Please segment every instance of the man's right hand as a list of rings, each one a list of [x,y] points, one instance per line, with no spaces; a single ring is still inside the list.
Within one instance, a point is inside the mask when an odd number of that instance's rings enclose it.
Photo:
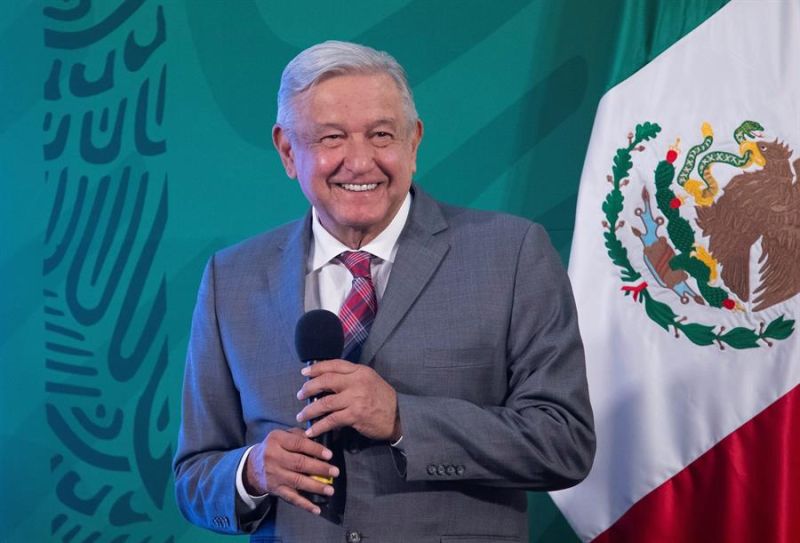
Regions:
[[[301,491],[330,496],[334,490],[332,486],[315,480],[312,475],[323,477],[338,477],[339,469],[326,462],[332,458],[332,452],[321,445],[308,438],[300,428],[293,428],[289,430],[274,430],[268,434],[264,440],[252,449],[246,461],[244,481],[245,489],[252,495],[263,495],[268,493],[279,497],[291,504],[315,514],[320,514],[320,508],[301,495]]]

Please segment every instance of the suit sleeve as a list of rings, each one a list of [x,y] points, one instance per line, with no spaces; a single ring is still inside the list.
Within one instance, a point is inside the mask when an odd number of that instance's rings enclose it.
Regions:
[[[217,318],[215,297],[214,260],[213,256],[204,272],[194,313],[185,369],[182,402],[182,417],[177,450],[173,465],[177,503],[184,516],[194,524],[218,532],[231,534],[254,530],[269,510],[270,499],[255,511],[244,513],[236,489],[236,473],[239,462],[247,448],[245,444],[245,429],[238,390],[234,384],[223,348]]]
[[[572,486],[586,477],[593,461],[595,446],[593,417],[588,394],[583,348],[579,333],[576,310],[567,275],[544,230],[539,225],[531,225],[521,242],[516,263],[506,347],[508,375],[508,394],[501,406],[480,406],[461,399],[398,394],[398,406],[404,438],[393,456],[407,481],[467,481],[495,486],[525,488],[531,490],[554,490]]]

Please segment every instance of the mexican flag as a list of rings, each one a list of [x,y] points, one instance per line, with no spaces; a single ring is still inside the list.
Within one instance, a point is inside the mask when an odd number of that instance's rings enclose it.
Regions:
[[[800,542],[800,332],[800,183],[800,0],[732,0],[608,92],[600,103],[581,180],[570,268],[587,356],[590,390],[596,418],[598,449],[594,467],[585,482],[551,495],[581,539],[603,542]],[[641,30],[635,17],[621,25],[620,36]]]

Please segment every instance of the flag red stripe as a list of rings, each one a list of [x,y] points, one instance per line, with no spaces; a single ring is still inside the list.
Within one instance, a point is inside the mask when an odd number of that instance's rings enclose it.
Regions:
[[[800,386],[797,386],[631,507],[620,519],[595,539],[593,543],[662,542],[740,543],[751,542],[792,543],[800,542]]]

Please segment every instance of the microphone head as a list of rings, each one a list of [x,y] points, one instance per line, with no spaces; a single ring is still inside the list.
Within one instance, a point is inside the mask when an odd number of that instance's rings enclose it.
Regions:
[[[295,345],[299,358],[303,362],[341,358],[344,345],[344,336],[342,324],[337,315],[329,311],[320,309],[307,312],[297,322],[295,333]]]

